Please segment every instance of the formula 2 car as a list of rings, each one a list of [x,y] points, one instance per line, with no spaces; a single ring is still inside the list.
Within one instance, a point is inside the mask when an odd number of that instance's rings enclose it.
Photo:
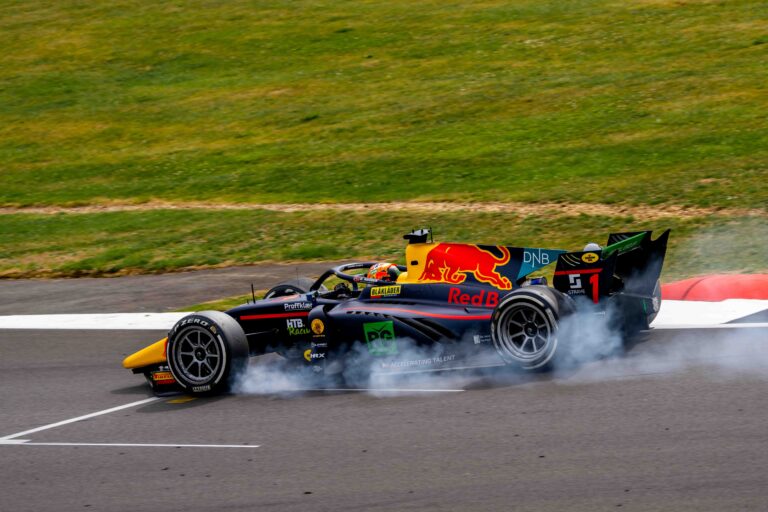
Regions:
[[[407,233],[406,262],[396,279],[377,279],[354,273],[370,269],[376,262],[355,262],[331,268],[314,281],[306,278],[279,284],[268,291],[265,297],[223,312],[207,311],[188,314],[174,325],[167,337],[124,359],[123,366],[145,376],[157,393],[176,388],[191,394],[211,394],[225,391],[246,368],[250,357],[276,352],[299,370],[323,375],[343,373],[350,354],[363,355],[383,368],[406,368],[439,367],[481,357],[528,370],[541,370],[552,366],[562,343],[580,344],[581,339],[569,339],[562,327],[564,319],[580,321],[579,312],[587,312],[585,319],[610,312],[611,328],[627,337],[647,328],[660,307],[659,275],[665,258],[669,229],[653,241],[650,231],[611,234],[605,247],[590,243],[584,251],[433,242],[429,229]],[[542,278],[528,278],[530,274],[556,261],[552,287]],[[407,347],[414,347],[429,356],[420,357]]]

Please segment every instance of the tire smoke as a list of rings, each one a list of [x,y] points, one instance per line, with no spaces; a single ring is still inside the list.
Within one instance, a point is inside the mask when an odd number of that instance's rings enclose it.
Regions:
[[[382,358],[371,356],[365,343],[357,342],[342,356],[329,361],[323,372],[315,372],[309,364],[288,361],[276,355],[269,355],[256,358],[245,373],[237,381],[233,387],[234,393],[285,396],[311,391],[333,390],[337,391],[346,389],[365,392],[373,396],[397,396],[460,389],[477,381],[479,377],[469,372],[451,371],[444,367],[461,360],[462,355],[457,352],[464,344],[452,345],[415,346],[410,339],[396,339],[398,350],[396,356]]]
[[[571,370],[576,367],[585,363],[620,354],[624,346],[624,337],[618,324],[617,313],[614,308],[610,306],[604,309],[586,300],[578,302],[577,312],[561,319],[558,335],[560,341],[553,365],[555,373]]]

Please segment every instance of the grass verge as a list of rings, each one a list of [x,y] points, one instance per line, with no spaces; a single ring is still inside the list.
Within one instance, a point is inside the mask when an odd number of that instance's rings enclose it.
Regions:
[[[768,7],[765,1],[609,0],[489,0],[459,4],[437,0],[368,0],[230,1],[226,2],[119,0],[108,2],[5,0],[0,23],[0,205],[85,204],[110,201],[305,202],[420,200],[538,201],[688,205],[764,209],[768,190],[768,93],[764,67],[768,56]]]
[[[239,305],[252,301],[252,297],[249,293],[248,295],[240,295],[214,300],[208,301],[201,303],[184,307],[175,311],[184,312],[192,312],[208,310],[212,310],[225,311]],[[266,292],[266,290],[261,290],[254,292],[257,300],[262,298]]]
[[[143,212],[121,212],[47,215],[25,214],[4,215],[0,227],[0,277],[106,276],[133,273],[155,273],[194,268],[224,266],[272,261],[336,260],[350,258],[382,258],[402,263],[404,241],[400,236],[414,228],[432,226],[437,240],[579,250],[588,240],[603,243],[610,231],[672,228],[673,232],[663,278],[667,280],[709,272],[751,272],[768,270],[765,242],[768,237],[768,226],[762,217],[731,218],[714,216],[648,222],[630,217],[580,216],[520,216],[509,213],[439,213],[414,215],[406,212],[373,213],[327,212],[305,212],[287,213],[265,211],[155,210]]]

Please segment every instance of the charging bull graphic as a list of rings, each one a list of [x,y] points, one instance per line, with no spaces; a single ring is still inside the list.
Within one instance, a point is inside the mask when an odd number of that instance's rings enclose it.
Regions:
[[[494,247],[502,253],[501,257],[496,256],[490,251],[476,245],[443,243],[439,243],[427,253],[425,264],[425,268],[418,281],[437,281],[455,284],[463,283],[467,278],[467,274],[473,274],[475,279],[480,282],[489,284],[503,290],[512,289],[513,285],[509,279],[496,270],[497,267],[506,265],[511,259],[509,248],[502,246]]]

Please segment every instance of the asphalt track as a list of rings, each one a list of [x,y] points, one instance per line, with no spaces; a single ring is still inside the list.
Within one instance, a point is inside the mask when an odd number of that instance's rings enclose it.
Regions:
[[[152,397],[140,378],[119,367],[123,356],[164,335],[158,331],[0,331],[0,511],[124,510],[139,511],[278,510],[514,510],[535,511],[656,510],[764,510],[768,509],[768,333],[765,329],[704,329],[696,331],[659,331],[621,356],[552,375],[482,374],[475,372],[449,372],[399,386],[422,391],[393,393],[322,391],[194,399],[172,397],[142,402]],[[12,292],[0,281],[0,296],[4,314],[113,311],[161,311],[161,304],[147,300],[148,293],[175,306],[216,297],[209,288],[196,291],[194,273],[121,280],[137,282],[118,288],[119,280],[68,280],[68,292],[46,293],[46,282],[14,282]],[[256,267],[230,271],[235,294],[242,287],[237,272],[249,282]],[[51,425],[124,405],[128,407],[80,421]],[[179,447],[175,445],[231,445],[239,447]],[[9,306],[7,300],[16,294],[27,298]],[[44,308],[34,297],[48,293]]]
[[[290,280],[300,276],[318,276],[329,267],[329,263],[304,263],[296,265],[282,264],[264,264],[256,266],[244,266],[157,275],[145,275],[108,278],[92,278],[36,280],[0,280],[0,315],[34,314],[145,312],[164,312],[224,297],[249,294],[251,283],[256,290],[266,289],[280,282]]]

